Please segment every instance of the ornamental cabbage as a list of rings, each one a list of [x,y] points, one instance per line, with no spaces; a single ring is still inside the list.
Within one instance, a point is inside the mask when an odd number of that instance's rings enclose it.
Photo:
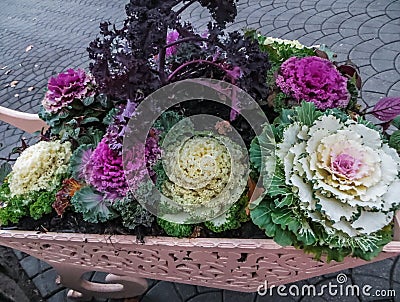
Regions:
[[[55,77],[50,78],[48,82],[48,89],[42,102],[42,104],[45,110],[51,113],[56,113],[73,102],[74,99],[82,99],[89,96],[93,94],[93,90],[89,87],[94,83],[92,78],[86,74],[84,70],[78,69],[79,70],[69,69],[66,72],[62,73]]]
[[[322,109],[336,108],[339,107],[343,108],[347,106],[350,99],[350,95],[347,89],[347,80],[335,67],[331,61],[314,56],[310,56],[302,58],[292,57],[285,61],[281,66],[276,81],[277,86],[287,95],[294,98],[297,102],[305,101],[314,103],[317,108]]]
[[[252,203],[251,207],[251,217],[254,223],[265,230],[266,234],[282,245],[294,245],[314,254],[318,258],[323,254],[328,254],[328,260],[342,261],[344,257],[350,254],[368,260],[376,256],[391,239],[392,232],[390,223],[396,209],[400,207],[400,158],[396,151],[384,142],[379,131],[363,120],[355,121],[338,110],[329,110],[324,113],[316,110],[314,104],[303,102],[301,106],[291,110],[283,110],[274,132],[279,141],[276,152],[277,162],[276,170],[265,197]],[[264,165],[268,165],[267,158]]]
[[[283,141],[278,145],[277,154],[284,167],[286,184],[294,187],[301,201],[299,205],[306,215],[313,220],[322,224],[329,233],[335,233],[339,231],[351,237],[362,235],[368,235],[381,229],[389,223],[393,217],[392,209],[400,204],[400,181],[398,175],[400,171],[400,158],[396,151],[383,142],[378,132],[354,121],[350,120],[344,123],[334,116],[321,116],[310,128],[297,122],[287,128],[284,132]]]
[[[15,162],[14,166],[9,178],[9,183],[11,196],[26,194],[42,190],[51,191],[55,189],[59,185],[60,181],[66,174],[68,170],[69,162],[72,153],[70,142],[61,143],[60,141],[42,141],[25,149]]]
[[[86,181],[100,192],[105,193],[107,199],[114,200],[125,196],[127,189],[128,189],[124,173],[121,154],[117,151],[111,149],[107,143],[107,139],[103,137],[103,139],[92,153],[88,162],[85,167],[86,175]]]

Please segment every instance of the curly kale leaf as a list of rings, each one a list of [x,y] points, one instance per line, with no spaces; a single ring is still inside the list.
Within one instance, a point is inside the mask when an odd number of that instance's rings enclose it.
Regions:
[[[237,228],[241,227],[241,224],[248,221],[249,217],[246,212],[246,208],[248,204],[249,200],[247,196],[243,195],[236,203],[232,205],[228,211],[222,215],[212,220],[205,222],[205,226],[213,232],[217,233],[229,230],[237,229]]]
[[[116,202],[113,206],[120,215],[124,227],[134,230],[136,227],[143,226],[149,228],[151,227],[156,217],[153,215],[144,208],[136,201],[135,201],[133,196],[131,192],[128,192],[127,196],[123,199]]]
[[[29,206],[29,212],[31,217],[36,220],[40,219],[43,215],[51,213],[53,209],[52,206],[55,200],[56,196],[57,190],[53,190],[55,191],[47,192],[43,192],[39,194],[38,195],[35,199],[33,203]]]
[[[0,188],[0,225],[7,225],[10,223],[18,223],[18,221],[29,213],[29,207],[30,199],[25,196],[19,196],[11,197],[9,186],[7,182],[4,182]]]
[[[230,23],[234,21],[237,15],[237,11],[236,4],[237,0],[199,0],[198,2],[204,7],[206,7],[210,12],[213,18],[218,24],[220,27],[224,28],[226,25],[226,23]]]
[[[180,224],[167,221],[160,218],[157,218],[157,222],[160,227],[165,231],[167,235],[180,238],[184,237],[188,237],[191,236],[194,230],[194,225],[188,224]]]
[[[41,191],[23,195],[11,196],[9,186],[7,182],[4,182],[0,188],[0,202],[4,206],[0,208],[0,225],[6,225],[10,223],[18,223],[20,219],[26,216],[29,216],[36,220],[41,218],[45,214],[52,213],[52,203],[54,202],[57,189],[50,191]]]

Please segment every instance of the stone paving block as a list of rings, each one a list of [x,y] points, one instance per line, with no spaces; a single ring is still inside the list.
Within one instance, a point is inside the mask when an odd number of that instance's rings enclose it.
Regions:
[[[44,272],[32,279],[35,285],[38,289],[43,297],[47,297],[58,291],[62,288],[61,286],[56,284],[55,281],[58,275],[56,271],[53,269]]]
[[[360,288],[367,286],[369,287],[366,290],[366,291],[368,295],[362,295],[361,297],[361,301],[376,301],[383,300],[379,297],[375,294],[377,290],[382,291],[380,292],[389,290],[393,289],[391,287],[390,281],[386,279],[373,276],[365,275],[361,275],[355,274],[353,277],[354,283],[359,285]]]
[[[223,293],[223,302],[240,302],[248,301],[250,302],[255,300],[257,294],[255,293],[243,293],[234,291],[224,290]]]
[[[47,299],[47,302],[68,302],[72,301],[67,298],[68,289],[66,289],[61,291],[60,291],[53,295]]]
[[[182,298],[185,301],[190,298],[196,295],[197,293],[196,286],[185,284],[179,283],[175,283],[175,287],[179,294]]]
[[[106,283],[105,280],[105,279],[108,274],[109,273],[101,272],[95,272],[92,277],[91,280],[92,282],[101,283]]]
[[[22,260],[24,258],[28,256],[27,254],[18,250],[16,250],[14,249],[13,251],[16,256],[18,259],[18,260]]]
[[[203,293],[188,300],[185,302],[201,302],[212,301],[219,302],[217,301],[222,301],[222,294],[219,290],[219,292],[213,292]],[[173,301],[175,300],[171,300],[171,302]],[[178,302],[178,300],[176,301]]]
[[[22,290],[16,283],[16,282],[6,275],[2,273],[0,273],[0,301],[5,302],[29,302],[30,300]]]
[[[35,276],[51,268],[51,266],[45,262],[41,261],[35,257],[29,256],[27,257],[26,257],[20,261],[21,266],[22,266],[27,274],[30,278]]]
[[[276,294],[270,295],[271,294],[267,294],[265,295],[257,295],[256,298],[255,302],[295,302],[296,300],[295,298],[289,295],[285,296],[280,296]],[[319,302],[316,300],[315,300],[315,301]]]
[[[168,282],[161,281],[151,288],[141,300],[141,302],[156,302],[160,301],[177,302],[183,302],[180,296],[172,283]],[[207,300],[202,300],[205,301]]]

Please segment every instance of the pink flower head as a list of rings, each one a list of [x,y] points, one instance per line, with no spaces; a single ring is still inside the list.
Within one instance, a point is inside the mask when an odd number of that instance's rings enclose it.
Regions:
[[[362,164],[362,161],[356,158],[349,154],[345,153],[342,153],[337,156],[331,164],[331,168],[334,172],[343,176],[351,180],[355,179],[358,174],[360,168]]]
[[[93,82],[92,78],[89,76],[81,69],[76,70],[72,69],[69,69],[65,72],[61,73],[55,77],[51,77],[48,82],[48,90],[42,102],[42,104],[46,111],[53,113],[56,113],[69,104],[73,102],[74,99],[81,99],[91,95],[93,93],[89,88],[88,84]]]
[[[169,32],[167,36],[167,44],[173,43],[177,41],[179,39],[179,35],[178,31],[174,30],[170,32]],[[166,56],[168,57],[174,55],[177,51],[177,47],[175,44],[174,46],[168,47],[166,50]]]
[[[347,87],[347,80],[335,67],[331,61],[314,56],[301,58],[292,57],[285,61],[281,66],[276,81],[277,86],[286,94],[292,97],[299,102],[303,100],[309,102],[313,102],[317,108],[324,110],[326,109],[340,107],[345,108],[348,104],[350,97]]]

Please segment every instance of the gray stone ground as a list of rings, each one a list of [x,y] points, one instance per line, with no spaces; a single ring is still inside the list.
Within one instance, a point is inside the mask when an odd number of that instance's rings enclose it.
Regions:
[[[229,29],[254,28],[268,35],[290,39],[298,39],[305,45],[326,44],[339,54],[339,60],[350,59],[359,66],[363,81],[363,99],[373,105],[381,96],[400,96],[400,0],[340,0],[336,1],[320,0],[238,0],[239,17]],[[0,0],[0,105],[27,112],[37,112],[48,78],[70,67],[88,67],[86,48],[89,42],[97,36],[99,21],[120,22],[124,17],[124,1],[89,0]],[[317,298],[299,297],[261,296],[165,282],[151,282],[151,286],[141,302],[212,302],[224,301],[228,302],[301,301],[400,301],[400,268],[399,257],[345,271],[349,284],[370,285],[375,289],[395,289],[398,297],[393,298],[367,297],[335,297],[326,295]],[[67,301],[64,289],[54,283],[56,276],[55,271],[48,265],[34,258],[15,251],[15,259],[11,255],[6,262],[0,262],[0,285],[18,283],[23,291],[29,295],[31,301],[42,301],[56,302]],[[6,156],[11,149],[16,146],[21,137],[27,134],[0,122],[0,157]],[[208,19],[208,13],[198,7],[193,7],[186,15],[199,27],[204,27]],[[335,282],[337,274],[331,274],[296,283],[320,285]],[[24,271],[11,272],[5,263],[9,266],[17,259]],[[104,273],[93,273],[90,279],[100,281],[104,279]],[[9,301],[3,296],[4,288],[0,292],[0,301]],[[23,301],[22,297],[15,301]]]

